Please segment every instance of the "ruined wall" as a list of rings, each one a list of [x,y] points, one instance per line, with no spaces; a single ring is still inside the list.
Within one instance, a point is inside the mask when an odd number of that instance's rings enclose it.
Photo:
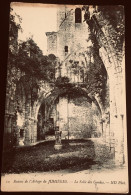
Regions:
[[[82,47],[84,48],[86,47],[86,43],[88,27],[84,21],[84,12],[82,12],[82,6],[72,6],[60,5],[62,6],[58,7],[57,16],[57,32],[48,32],[46,33],[47,37],[47,50],[48,54],[52,53],[56,55],[62,61],[66,58],[72,53],[73,53],[78,50]],[[76,23],[75,18],[75,9],[79,7],[81,10],[81,21],[80,23]],[[64,47],[66,46],[67,48]]]
[[[69,137],[69,139],[80,139],[94,137],[99,137],[102,135],[102,131],[100,123],[101,117],[100,113],[98,109],[94,103],[89,103],[86,97],[81,96],[79,97],[68,98],[67,96],[62,96],[64,97],[59,97],[59,102],[56,107],[58,114],[56,125],[57,127],[58,125],[61,132],[62,130],[62,139],[68,139],[68,135]]]
[[[59,76],[63,77],[67,77],[69,78],[69,82],[72,83],[81,83],[85,82],[85,79],[87,70],[87,66],[84,56],[83,50],[79,50],[79,52],[76,52],[72,54],[66,59],[62,65],[60,70],[59,71],[59,75],[57,72],[57,77]]]
[[[10,68],[10,64],[8,64],[7,72],[7,76],[6,93],[5,110],[5,114],[4,131],[4,148],[8,147],[10,148],[11,146],[15,144],[17,135],[16,136],[15,131],[17,123],[17,108],[18,102],[16,96],[17,83],[24,74],[20,69],[14,67]],[[21,118],[18,116],[19,117],[18,124],[19,125]],[[20,95],[22,95],[22,92],[20,92]],[[19,102],[20,104],[23,103],[24,102]],[[22,105],[18,105],[20,106]]]
[[[97,11],[91,8],[87,9],[86,16],[87,23],[90,27],[91,33],[95,38],[99,47],[99,55],[101,58],[107,71],[108,76],[109,92],[110,105],[108,114],[105,111],[104,120],[105,118],[104,126],[107,121],[109,124],[108,133],[106,130],[107,137],[106,142],[110,145],[110,149],[115,152],[115,160],[116,164],[123,164],[125,161],[126,151],[126,147],[124,149],[124,145],[126,146],[126,139],[123,137],[126,136],[126,120],[125,115],[126,117],[125,96],[125,85],[124,87],[125,79],[125,72],[124,51],[125,53],[124,46],[124,9],[120,6],[115,6],[114,17],[113,21],[109,11],[104,7],[99,6]],[[104,8],[106,9],[106,13],[103,12]],[[120,25],[122,27],[119,29]],[[108,115],[108,120],[106,119]],[[111,9],[109,5],[110,10]],[[123,140],[124,139],[124,143]]]
[[[57,21],[58,35],[57,33],[58,38],[57,47],[57,51],[58,57],[62,60],[63,60],[68,57],[71,53],[73,53],[78,50],[82,47],[85,47],[86,39],[85,34],[87,34],[87,31],[88,29],[86,25],[83,21],[84,19],[83,20],[82,9],[81,12],[81,16],[82,18],[80,23],[75,23],[75,8],[76,10],[77,6],[62,6],[58,9],[57,16]],[[68,48],[68,50],[65,50],[65,46],[69,47]]]
[[[49,54],[53,54],[57,56],[57,32],[46,32],[47,40],[47,52],[48,56]]]

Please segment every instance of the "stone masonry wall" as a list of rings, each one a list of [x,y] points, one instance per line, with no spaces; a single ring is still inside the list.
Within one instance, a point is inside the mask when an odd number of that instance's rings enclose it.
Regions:
[[[57,32],[48,32],[46,33],[47,39],[47,51],[48,55],[51,54],[55,54],[53,55],[57,56]]]
[[[126,142],[124,144],[123,139],[125,134],[126,126],[122,126],[125,125],[126,116],[125,107],[125,96],[124,91],[125,93],[125,86],[121,83],[125,83],[125,74],[124,60],[122,65],[122,57],[123,59],[122,53],[124,53],[124,49],[123,51],[116,48],[116,42],[118,38],[118,35],[113,26],[104,16],[101,12],[94,12],[87,21],[88,24],[91,30],[91,33],[95,36],[99,46],[99,54],[106,68],[109,80],[109,87],[110,103],[109,116],[110,114],[109,120],[110,128],[109,126],[108,138],[109,138],[107,142],[110,144],[111,150],[113,149],[115,153],[115,160],[116,164],[122,164],[125,162],[126,156],[126,150],[124,147],[124,145],[126,146]],[[122,102],[120,97],[122,97]]]
[[[75,9],[78,7],[72,6],[61,6],[63,7],[59,9],[57,15],[58,16],[57,19],[58,30],[57,37],[58,41],[57,42],[57,51],[58,57],[62,60],[63,60],[69,55],[78,50],[82,47],[85,47],[86,40],[85,36],[87,33],[88,28],[87,27],[86,23],[83,22],[83,15],[82,15],[82,19],[81,23],[75,23]],[[68,52],[65,52],[65,46],[68,46]],[[82,9],[80,14],[84,14],[82,13]]]
[[[69,135],[69,139],[80,139],[94,137],[99,137],[102,135],[102,131],[100,123],[101,117],[101,116],[98,109],[94,103],[92,103],[92,104],[88,102],[86,97],[75,97],[70,99],[69,100],[67,96],[65,97],[59,97],[59,102],[57,105],[57,111],[59,114],[57,121],[57,127],[58,125],[61,132],[62,130],[62,138],[67,140]]]

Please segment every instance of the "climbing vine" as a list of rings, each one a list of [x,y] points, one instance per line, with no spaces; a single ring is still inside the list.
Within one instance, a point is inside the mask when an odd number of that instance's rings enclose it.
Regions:
[[[26,41],[18,43],[18,31],[22,29],[20,23],[21,25],[22,20],[19,15],[13,13],[13,9],[11,9],[10,14],[10,19],[9,23],[10,27],[9,32],[9,43],[8,58],[7,79],[7,93],[11,95],[9,96],[14,99],[15,93],[16,85],[20,78],[24,76],[26,79],[27,84],[29,84],[31,89],[32,95],[32,100],[36,99],[38,94],[39,84],[38,84],[40,80],[44,80],[48,82],[53,82],[54,80],[55,74],[55,70],[56,58],[54,54],[51,54],[47,56],[44,55],[33,39],[34,38],[30,38]],[[17,17],[18,21],[19,20],[18,24],[15,22]]]

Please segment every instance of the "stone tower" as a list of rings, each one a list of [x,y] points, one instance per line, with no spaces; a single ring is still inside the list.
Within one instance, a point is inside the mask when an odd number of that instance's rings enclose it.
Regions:
[[[47,40],[47,54],[53,54],[57,56],[57,32],[46,32]]]
[[[62,61],[66,58],[73,53],[78,50],[80,50],[81,47],[85,47],[85,43],[86,43],[85,37],[87,37],[87,33],[88,27],[84,21],[84,18],[82,10],[82,6],[72,5],[63,5],[59,7],[57,13],[57,54],[61,61],[62,59]]]
[[[82,5],[59,5],[57,12],[57,32],[46,32],[47,40],[47,53],[50,54],[52,53],[56,55],[62,62],[70,53],[70,55],[81,48],[81,47],[85,47],[86,43],[87,34],[88,28],[87,24],[84,21],[84,14],[82,10]]]

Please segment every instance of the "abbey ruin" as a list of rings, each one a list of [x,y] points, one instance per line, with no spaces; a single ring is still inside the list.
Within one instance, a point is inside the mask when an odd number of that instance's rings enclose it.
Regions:
[[[116,164],[124,164],[127,158],[126,153],[126,123],[125,83],[125,62],[124,17],[123,6],[117,6],[112,15],[109,12],[104,6],[91,6],[73,5],[68,6],[60,5],[57,11],[57,32],[46,32],[47,40],[47,51],[48,55],[54,54],[55,58],[53,62],[54,66],[54,74],[50,74],[51,80],[47,80],[43,77],[37,81],[37,87],[33,84],[34,80],[28,83],[28,76],[23,69],[13,67],[13,63],[8,70],[7,81],[5,118],[4,141],[4,148],[17,146],[30,145],[43,140],[56,139],[55,134],[56,131],[61,132],[61,145],[63,140],[82,139],[91,139],[95,142],[96,138],[102,145],[106,145],[113,157]],[[11,55],[20,48],[15,47],[11,47]],[[13,44],[17,41],[17,29]]]

